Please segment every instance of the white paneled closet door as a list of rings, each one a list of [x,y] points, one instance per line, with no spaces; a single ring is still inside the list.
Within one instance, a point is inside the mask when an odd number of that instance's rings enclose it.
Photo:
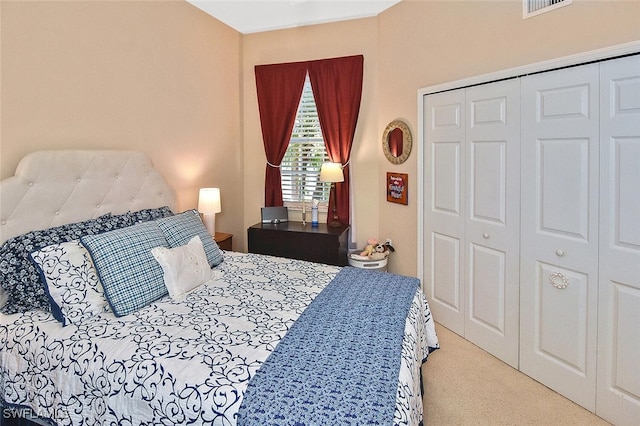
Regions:
[[[424,204],[425,217],[424,230],[424,275],[428,280],[426,287],[432,312],[439,323],[464,337],[464,318],[465,294],[463,262],[464,253],[465,203],[465,181],[466,177],[464,164],[466,151],[465,136],[465,90],[461,89],[423,97],[425,115],[424,124],[424,132],[427,142],[424,152],[424,163],[427,169],[424,175]]]
[[[521,202],[520,370],[590,410],[595,410],[598,274],[599,145],[599,64],[593,64],[522,78],[522,122]]]
[[[519,274],[519,81],[514,79],[501,82],[426,96],[424,101],[426,146],[424,164],[428,165],[425,175],[425,275],[430,281],[428,288],[430,304],[435,317],[442,324],[516,368],[518,364]]]
[[[466,338],[512,366],[518,369],[519,309],[519,237],[520,215],[520,80],[513,79],[466,89],[466,176],[465,267],[466,307],[465,334]]]
[[[596,413],[617,425],[638,424],[640,417],[640,181],[640,56],[602,62],[600,76],[601,104],[601,137],[600,188],[601,196],[600,225],[600,263],[598,333],[598,375]]]

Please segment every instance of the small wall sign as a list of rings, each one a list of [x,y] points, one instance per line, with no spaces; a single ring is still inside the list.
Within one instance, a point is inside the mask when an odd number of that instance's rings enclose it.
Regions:
[[[400,173],[395,173],[387,172],[387,201],[407,205],[408,203],[408,174]]]

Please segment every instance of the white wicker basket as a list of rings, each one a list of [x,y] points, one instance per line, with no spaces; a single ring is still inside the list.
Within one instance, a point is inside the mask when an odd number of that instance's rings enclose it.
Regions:
[[[372,260],[365,260],[355,259],[350,256],[347,256],[349,265],[357,268],[374,270],[383,271],[387,271],[388,261],[388,256],[382,259]]]

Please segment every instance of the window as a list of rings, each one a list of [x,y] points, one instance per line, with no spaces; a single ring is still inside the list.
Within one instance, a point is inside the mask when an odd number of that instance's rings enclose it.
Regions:
[[[284,205],[291,206],[296,206],[304,200],[310,203],[313,198],[319,200],[323,205],[329,201],[329,186],[319,180],[321,164],[329,159],[324,143],[312,90],[308,75],[307,75],[292,134],[288,147],[280,167]]]
[[[572,3],[572,0],[523,0],[523,20],[549,11],[554,10],[560,7],[566,6]]]

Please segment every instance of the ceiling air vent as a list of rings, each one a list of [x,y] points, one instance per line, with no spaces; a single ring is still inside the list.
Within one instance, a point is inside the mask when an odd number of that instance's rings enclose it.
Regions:
[[[543,13],[548,12],[567,5],[571,4],[572,0],[523,0],[523,20]]]

